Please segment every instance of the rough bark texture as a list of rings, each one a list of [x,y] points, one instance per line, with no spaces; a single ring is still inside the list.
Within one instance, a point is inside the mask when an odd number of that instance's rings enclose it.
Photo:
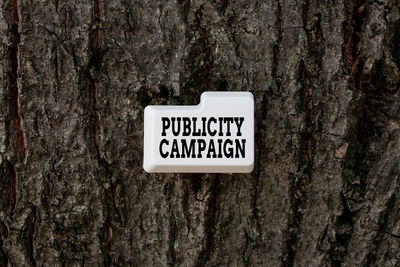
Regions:
[[[0,261],[2,266],[195,266],[400,266],[400,30],[399,1],[255,0],[174,1],[96,0],[0,0],[0,208]],[[143,108],[150,104],[197,104],[201,93],[206,90],[235,90],[252,91],[255,97],[256,139],[256,164],[252,174],[147,174],[142,170]]]

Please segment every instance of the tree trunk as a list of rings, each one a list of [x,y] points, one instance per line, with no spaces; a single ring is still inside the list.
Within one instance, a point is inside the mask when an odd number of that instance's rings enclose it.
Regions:
[[[57,0],[50,1],[0,0],[2,9],[0,16],[0,111],[0,234],[0,260],[2,266],[172,266],[400,266],[400,7],[399,0],[364,1],[274,0],[219,1]],[[206,90],[251,91],[255,98],[255,170],[249,174],[146,174],[142,168],[143,130],[143,109],[148,104],[197,104],[201,93]]]

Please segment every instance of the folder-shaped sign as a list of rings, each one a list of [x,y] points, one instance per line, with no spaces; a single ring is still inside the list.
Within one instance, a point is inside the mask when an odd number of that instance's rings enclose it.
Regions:
[[[144,114],[144,157],[143,166],[146,172],[203,173],[246,173],[252,171],[254,163],[254,101],[252,93],[248,92],[204,92],[201,96],[200,104],[195,106],[146,106]]]

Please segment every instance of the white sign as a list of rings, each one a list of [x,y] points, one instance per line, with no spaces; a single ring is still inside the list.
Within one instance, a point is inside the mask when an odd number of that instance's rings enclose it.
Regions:
[[[244,173],[252,171],[254,163],[254,101],[252,93],[248,92],[204,92],[201,96],[200,104],[195,106],[146,106],[144,114],[144,158],[143,167],[146,172],[172,172],[181,173],[185,172],[198,173]]]

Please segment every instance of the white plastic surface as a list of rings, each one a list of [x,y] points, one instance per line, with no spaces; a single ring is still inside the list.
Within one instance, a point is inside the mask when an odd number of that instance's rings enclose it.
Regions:
[[[248,92],[204,92],[201,96],[200,104],[195,106],[146,106],[144,114],[144,155],[143,168],[150,173],[158,172],[191,173],[246,173],[252,171],[254,163],[254,101],[252,93]]]

